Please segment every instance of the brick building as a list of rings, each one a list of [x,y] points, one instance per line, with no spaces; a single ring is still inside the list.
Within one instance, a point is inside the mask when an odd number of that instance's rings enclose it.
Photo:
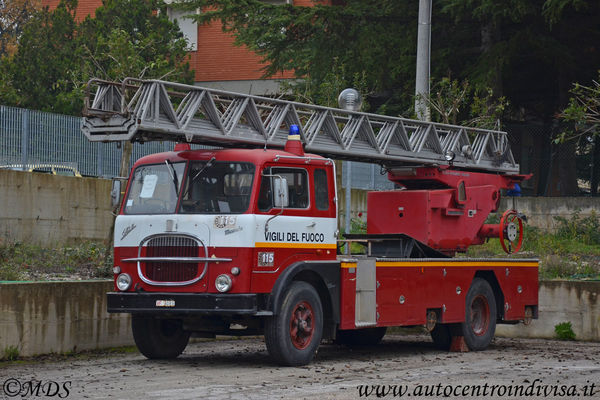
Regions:
[[[245,93],[260,94],[275,93],[279,87],[278,80],[292,78],[293,74],[289,72],[282,73],[269,79],[261,79],[263,66],[258,56],[246,48],[234,46],[232,36],[222,32],[220,24],[215,24],[199,26],[193,21],[182,17],[190,13],[171,9],[168,15],[173,19],[177,19],[181,30],[189,42],[191,51],[190,67],[195,71],[195,80],[198,85]],[[79,0],[77,12],[77,17],[82,19],[89,15],[94,15],[96,9],[102,4],[102,0]],[[292,4],[300,6],[309,6],[313,5],[313,0],[263,0],[270,3],[279,4]],[[44,6],[56,7],[61,0],[42,0]],[[175,2],[177,0],[165,0],[166,4]],[[330,4],[330,0],[324,2]]]

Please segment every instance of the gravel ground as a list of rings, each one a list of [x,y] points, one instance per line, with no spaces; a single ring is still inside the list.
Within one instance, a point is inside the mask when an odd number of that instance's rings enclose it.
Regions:
[[[322,345],[315,361],[308,366],[293,368],[276,366],[269,360],[262,338],[207,341],[191,343],[179,359],[166,361],[147,360],[138,353],[89,354],[59,359],[42,359],[0,364],[0,381],[3,385],[0,399],[49,397],[81,399],[288,399],[433,398],[600,398],[600,343],[497,338],[489,349],[483,352],[449,353],[436,350],[427,335],[387,335],[380,345],[358,349],[328,344]],[[28,382],[34,380],[33,394]],[[41,382],[40,390],[35,392],[37,382]]]

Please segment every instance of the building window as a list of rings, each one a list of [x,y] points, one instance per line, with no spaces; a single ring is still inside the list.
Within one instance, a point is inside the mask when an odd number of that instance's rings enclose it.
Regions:
[[[167,14],[170,20],[178,23],[179,28],[188,44],[187,51],[197,51],[198,47],[198,29],[196,21],[192,20],[188,16],[194,13],[193,11],[179,9],[169,6],[170,4],[174,4],[178,2],[177,0],[163,0],[168,7],[167,10]],[[196,10],[196,14],[198,14],[200,10]]]

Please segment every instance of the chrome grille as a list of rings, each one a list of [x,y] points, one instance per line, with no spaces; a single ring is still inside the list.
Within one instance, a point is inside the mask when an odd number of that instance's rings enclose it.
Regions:
[[[146,257],[195,257],[204,256],[199,254],[201,248],[198,242],[192,238],[183,236],[170,235],[154,237],[147,241],[145,249]],[[145,261],[145,276],[149,279],[156,282],[182,282],[192,280],[198,276],[199,263],[187,263],[176,261]]]

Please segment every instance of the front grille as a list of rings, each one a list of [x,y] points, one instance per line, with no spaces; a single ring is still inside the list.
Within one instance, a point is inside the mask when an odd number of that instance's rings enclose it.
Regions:
[[[189,237],[172,235],[170,236],[161,236],[152,238],[147,242],[145,247],[146,257],[196,257],[205,256],[199,254],[201,248],[196,240]],[[145,276],[149,279],[156,282],[182,282],[192,280],[198,276],[199,263],[172,262],[162,261],[145,261]]]

